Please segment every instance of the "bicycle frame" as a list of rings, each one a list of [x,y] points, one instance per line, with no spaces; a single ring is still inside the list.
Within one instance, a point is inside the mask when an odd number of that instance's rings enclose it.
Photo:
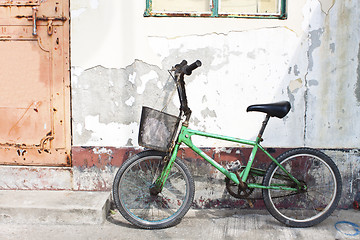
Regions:
[[[180,145],[183,143],[208,162],[236,184],[244,186],[248,177],[250,172],[255,175],[262,176],[266,175],[264,170],[251,168],[256,154],[259,148],[263,152],[274,162],[275,162],[284,173],[284,175],[280,174],[275,174],[274,177],[289,181],[293,181],[297,186],[297,188],[289,187],[285,184],[278,184],[269,186],[265,186],[255,183],[248,183],[247,187],[252,188],[273,189],[277,190],[298,191],[302,188],[302,184],[295,178],[274,158],[260,145],[263,133],[270,118],[270,115],[266,115],[266,117],[255,141],[247,140],[231,137],[188,129],[189,122],[191,111],[188,106],[185,88],[184,77],[185,72],[184,69],[188,69],[193,70],[201,65],[194,63],[187,67],[187,63],[184,59],[180,64],[174,66],[169,72],[176,84],[181,105],[180,108],[180,116],[182,112],[186,118],[182,125],[180,132],[177,139],[177,142],[172,150],[170,158],[167,165],[164,168],[161,174],[154,184],[155,189],[160,192],[164,183],[166,182],[168,175],[176,158]],[[240,174],[234,173],[229,171],[219,164],[200,149],[194,145],[191,139],[193,135],[218,139],[252,146],[253,148],[247,164],[244,170]],[[171,73],[171,71],[175,71],[175,78]],[[192,74],[190,70],[190,74],[186,73],[188,75]]]
[[[256,183],[249,183],[246,185],[250,188],[256,188],[293,191],[299,191],[301,188],[301,183],[288,172],[283,166],[279,164],[277,160],[268,153],[260,144],[261,139],[261,135],[258,136],[255,141],[247,140],[231,137],[215,134],[208,133],[200,131],[188,129],[188,127],[183,125],[178,136],[178,140],[172,152],[171,157],[159,178],[156,180],[156,185],[161,189],[166,180],[169,173],[176,158],[179,148],[179,146],[183,143],[199,155],[227,177],[237,184],[240,185],[240,180],[245,183],[249,175],[250,171],[256,175],[260,176],[264,176],[265,173],[266,172],[260,169],[256,169],[252,168],[256,153],[259,149],[263,152],[274,162],[275,162],[284,173],[283,175],[274,176],[276,177],[284,179],[295,182],[298,187],[299,188],[289,187],[285,184],[279,184],[272,186],[264,186],[260,184]],[[192,143],[191,137],[194,135],[201,136],[211,138],[223,140],[247,145],[253,147],[252,151],[247,164],[245,168],[238,176],[234,173],[229,171],[215,161],[199,148]]]

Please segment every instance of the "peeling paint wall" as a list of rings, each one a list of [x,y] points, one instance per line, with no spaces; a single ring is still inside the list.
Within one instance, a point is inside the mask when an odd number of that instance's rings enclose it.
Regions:
[[[137,131],[141,106],[145,105],[160,109],[170,101],[169,111],[176,114],[178,96],[171,94],[175,87],[165,71],[183,59],[190,61],[200,59],[204,65],[187,80],[189,105],[193,111],[192,126],[201,130],[251,138],[255,136],[263,118],[261,114],[244,112],[249,104],[288,99],[292,105],[292,112],[283,120],[273,119],[265,133],[265,145],[280,147],[306,146],[333,148],[358,148],[358,138],[353,129],[360,129],[359,112],[359,61],[359,22],[355,21],[360,4],[356,1],[295,1],[288,4],[288,20],[222,19],[199,18],[142,18],[145,1],[134,2],[90,0],[73,0],[71,5],[72,23],[72,62],[73,124],[74,146],[136,146]],[[201,146],[223,146],[227,143],[200,141]]]
[[[168,80],[168,75],[155,66],[151,66],[140,61],[137,61],[124,69],[111,69],[98,66],[86,70],[81,72],[74,70],[73,73],[73,133],[74,145],[83,146],[132,146],[137,145],[137,135],[142,104],[153,104],[157,102],[160,108],[169,98],[169,94],[172,82]]]
[[[72,73],[74,146],[135,146],[141,105],[162,109],[170,100],[169,111],[176,114],[177,96],[171,94],[175,87],[165,71],[183,59],[190,61],[200,59],[204,65],[187,80],[189,105],[193,111],[192,126],[202,130],[252,138],[256,135],[263,116],[245,112],[246,106],[255,103],[289,100],[292,105],[292,112],[283,120],[274,119],[266,131],[264,144],[279,147],[307,146],[333,148],[357,148],[358,144],[354,129],[360,129],[360,121],[355,120],[359,113],[359,94],[356,90],[359,85],[359,21],[354,21],[360,4],[356,1],[321,1],[313,0],[288,3],[288,20],[221,19],[167,18],[144,18],[141,13],[145,8],[145,3],[92,0],[73,0],[71,5],[72,23]],[[200,142],[204,146],[223,146],[227,143],[211,142]]]
[[[279,132],[282,138],[274,139],[275,146],[288,145],[301,145],[303,131],[298,131],[296,138],[291,130],[302,122],[303,105],[294,97],[304,93],[300,90],[302,81],[300,70],[305,67],[294,64],[293,69],[285,77],[280,74],[291,62],[292,53],[295,48],[293,41],[289,41],[284,46],[283,38],[296,40],[296,34],[284,28],[273,28],[243,32],[232,32],[226,35],[210,34],[203,36],[190,36],[173,39],[168,39],[161,37],[150,37],[151,44],[162,54],[162,63],[169,68],[183,58],[188,59],[201,59],[204,66],[187,79],[187,89],[189,105],[193,111],[192,122],[193,126],[204,131],[219,132],[229,135],[233,134],[247,138],[252,138],[256,135],[263,118],[263,114],[246,114],[246,107],[252,103],[276,101],[289,98],[293,105],[292,121],[285,120],[274,120],[267,133],[270,138],[272,132]],[[74,141],[75,145],[118,146],[136,145],[138,122],[140,118],[141,106],[145,105],[160,109],[167,104],[170,112],[177,114],[178,99],[174,84],[165,71],[156,66],[152,66],[136,60],[135,63],[123,69],[110,69],[98,66],[73,75],[73,99]],[[260,38],[264,36],[271,38],[271,42],[261,43],[255,43],[247,41],[238,42],[238,39],[251,38]],[[221,146],[221,143],[200,143],[204,146]],[[279,61],[268,62],[267,58],[273,58]],[[278,131],[286,126],[287,131]],[[271,47],[275,51],[268,51]],[[285,86],[290,83],[289,89]]]
[[[290,99],[293,105],[292,121],[276,119],[267,131],[273,146],[301,145],[303,138],[303,120],[304,104],[300,97],[303,93],[302,85],[306,67],[306,55],[304,49],[300,50],[301,35],[298,26],[289,30],[285,24],[296,26],[294,22],[300,13],[295,14],[288,21],[270,20],[229,19],[143,18],[144,4],[133,3],[121,4],[117,1],[79,1],[79,4],[72,4],[72,74],[73,106],[73,136],[75,146],[136,146],[137,131],[141,106],[146,105],[161,109],[168,103],[168,111],[177,115],[178,102],[173,82],[169,78],[166,70],[183,59],[190,61],[200,59],[203,63],[203,67],[187,80],[189,104],[193,111],[193,126],[202,130],[223,133],[229,135],[233,134],[247,138],[253,138],[256,134],[263,118],[261,114],[246,114],[245,110],[248,105],[255,103]],[[127,21],[134,25],[132,31],[123,32],[127,27],[113,10],[121,12],[135,11]],[[199,142],[203,146],[220,146],[229,144],[211,141]],[[94,39],[81,31],[96,22],[89,34],[97,35]],[[280,137],[271,140],[271,134],[285,128]],[[294,54],[298,55],[298,63],[293,60]],[[108,19],[102,19],[105,10]],[[129,61],[122,58],[133,56]],[[301,130],[296,132],[292,131],[296,127]],[[224,29],[226,22],[231,26]],[[111,40],[106,36],[115,36]],[[177,34],[173,29],[180,29]],[[209,23],[217,23],[212,27]],[[194,27],[193,21],[199,26]],[[129,37],[133,42],[128,42]]]
[[[144,18],[145,1],[92,0],[71,0],[71,53],[73,147],[115,147],[136,148],[140,114],[142,105],[160,109],[167,105],[166,111],[176,115],[179,104],[174,85],[167,72],[173,65],[185,59],[190,62],[200,59],[204,64],[186,80],[189,105],[193,111],[191,128],[245,138],[254,139],[263,119],[263,114],[246,112],[247,105],[284,100],[291,101],[292,111],[283,119],[272,119],[265,132],[263,145],[278,148],[289,148],[303,146],[327,149],[336,162],[340,165],[345,184],[344,188],[349,199],[360,189],[355,183],[360,175],[359,163],[360,101],[360,23],[359,19],[360,5],[359,0],[312,0],[288,1],[288,20],[255,19],[171,18]],[[200,146],[216,148],[239,146],[216,140],[194,138],[194,142]]]
[[[359,6],[359,1],[336,1],[326,13],[319,7],[319,3],[315,1],[311,1],[306,5],[308,10],[305,14],[308,20],[309,44],[309,66],[308,73],[306,77],[307,85],[306,106],[306,127],[305,144],[317,147],[322,147],[359,148],[359,134],[357,134],[360,127],[358,119],[360,115],[360,103],[357,97],[359,93],[356,88],[358,81],[357,69],[359,68],[359,61],[360,23],[358,20]]]

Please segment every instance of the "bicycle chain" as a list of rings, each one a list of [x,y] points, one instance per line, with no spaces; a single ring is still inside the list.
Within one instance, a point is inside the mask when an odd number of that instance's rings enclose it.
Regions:
[[[250,191],[250,193],[241,194],[240,192],[244,192],[244,191],[240,189],[240,185],[238,185],[233,182],[228,178],[226,177],[225,181],[226,183],[226,188],[230,195],[234,197],[239,199],[250,200],[261,200],[264,198],[262,197],[253,197],[251,198],[247,196],[250,196],[252,194],[255,189],[256,188],[246,188],[248,189],[245,189]],[[279,198],[291,196],[299,194],[300,193],[292,193],[288,194],[274,197],[271,197],[275,199],[278,198]],[[249,173],[248,179],[251,183],[255,183],[255,177],[250,174]],[[234,186],[238,186],[238,193],[234,193],[236,192],[229,188]],[[247,182],[249,182],[248,180]]]

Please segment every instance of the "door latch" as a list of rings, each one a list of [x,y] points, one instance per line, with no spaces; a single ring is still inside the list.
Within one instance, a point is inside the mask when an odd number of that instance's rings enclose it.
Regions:
[[[38,7],[33,7],[32,9],[32,13],[33,27],[33,31],[32,35],[35,36],[37,36],[37,27],[36,23],[37,19],[37,15]]]
[[[53,21],[60,21],[64,22],[67,21],[67,17],[63,16],[56,17],[38,16],[38,7],[33,7],[32,10],[32,15],[28,16],[16,16],[16,18],[25,18],[32,21],[33,25],[32,30],[32,34],[33,36],[37,36],[38,35],[37,30],[37,21],[48,21],[47,28],[47,32],[50,37],[53,33]]]
[[[49,20],[47,27],[47,32],[50,37],[53,33],[53,26],[52,22],[53,24],[52,20]]]

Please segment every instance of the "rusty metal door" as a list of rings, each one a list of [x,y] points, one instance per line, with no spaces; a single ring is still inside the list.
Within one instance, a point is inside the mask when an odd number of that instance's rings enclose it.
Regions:
[[[19,165],[67,166],[71,164],[70,156],[71,142],[70,119],[69,48],[69,0],[0,0],[0,107],[0,164]]]

